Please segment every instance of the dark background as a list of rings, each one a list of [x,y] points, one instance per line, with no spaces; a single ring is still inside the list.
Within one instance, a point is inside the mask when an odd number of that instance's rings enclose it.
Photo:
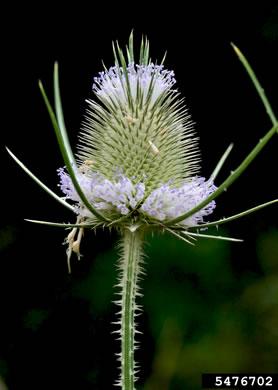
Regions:
[[[175,71],[179,91],[185,98],[199,135],[202,155],[202,175],[208,177],[231,141],[235,146],[216,183],[220,184],[271,127],[271,123],[246,73],[230,45],[231,40],[242,50],[255,70],[277,114],[278,56],[278,1],[269,1],[255,5],[238,5],[234,2],[224,2],[223,6],[185,3],[184,9],[174,4],[153,4],[155,11],[148,3],[75,5],[59,10],[47,2],[36,9],[27,5],[3,11],[2,52],[2,122],[1,171],[2,185],[0,243],[0,374],[10,390],[58,388],[77,389],[110,389],[118,374],[114,354],[120,350],[113,334],[116,309],[112,303],[116,276],[116,234],[100,231],[95,235],[87,231],[82,243],[82,262],[72,259],[72,275],[67,274],[63,229],[34,225],[24,222],[24,218],[63,222],[75,222],[70,213],[41,190],[8,156],[4,148],[6,144],[46,185],[55,190],[58,181],[56,169],[63,165],[53,130],[37,85],[38,79],[42,80],[48,95],[52,101],[52,73],[54,61],[58,59],[60,68],[60,83],[66,123],[73,149],[85,110],[85,99],[94,97],[91,91],[93,79],[102,68],[102,59],[107,67],[113,64],[111,41],[117,39],[122,47],[127,43],[130,32],[134,28],[135,48],[139,47],[142,34],[149,38],[152,59],[160,61],[167,49],[166,67]],[[220,230],[220,234],[245,239],[241,244],[202,240],[193,248],[168,236],[149,238],[146,250],[149,257],[146,263],[147,274],[142,283],[145,295],[141,302],[146,310],[138,320],[143,335],[139,336],[141,347],[137,355],[141,368],[138,390],[172,390],[200,388],[201,372],[278,372],[278,245],[277,204],[231,224]],[[217,208],[211,220],[231,215],[270,200],[277,198],[277,136],[271,141],[237,182],[217,200]]]

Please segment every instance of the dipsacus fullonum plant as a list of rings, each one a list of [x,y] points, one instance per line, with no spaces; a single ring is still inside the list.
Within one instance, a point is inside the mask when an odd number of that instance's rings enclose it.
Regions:
[[[121,372],[117,383],[123,390],[133,390],[137,369],[134,359],[134,352],[137,347],[135,335],[138,331],[135,327],[135,318],[139,309],[135,297],[141,294],[138,286],[144,256],[142,246],[146,232],[167,232],[191,244],[195,243],[197,237],[241,241],[235,239],[199,233],[201,229],[222,224],[262,208],[277,201],[272,201],[228,218],[209,223],[203,219],[211,214],[215,207],[215,198],[229,186],[243,171],[277,130],[277,122],[267,99],[247,61],[234,45],[235,50],[251,77],[268,111],[273,126],[235,171],[218,188],[214,184],[214,180],[231,150],[231,145],[227,150],[208,179],[198,176],[200,159],[196,136],[186,108],[176,89],[174,73],[164,68],[163,62],[159,65],[152,63],[149,56],[149,44],[147,40],[142,41],[139,58],[134,58],[133,37],[131,33],[126,58],[118,45],[114,47],[115,65],[99,73],[93,83],[94,99],[87,101],[87,114],[81,129],[77,155],[73,155],[68,139],[64,122],[59,90],[57,63],[54,68],[55,116],[41,83],[40,88],[52,121],[66,167],[57,169],[60,180],[59,187],[65,196],[59,197],[36,177],[9,151],[11,155],[26,172],[53,197],[76,214],[77,223],[65,224],[37,221],[32,222],[65,227],[71,230],[66,239],[68,246],[67,253],[69,272],[71,254],[76,253],[80,258],[80,244],[84,229],[108,228],[117,230],[120,237],[119,281],[117,285],[120,297],[116,303],[120,308],[116,322],[121,343],[121,350],[118,356]]]

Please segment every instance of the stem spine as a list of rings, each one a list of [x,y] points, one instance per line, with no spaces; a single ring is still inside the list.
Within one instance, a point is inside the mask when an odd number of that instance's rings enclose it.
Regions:
[[[136,304],[135,298],[142,295],[139,291],[138,282],[140,273],[142,273],[143,254],[142,249],[142,232],[137,230],[133,233],[127,229],[123,233],[123,237],[120,245],[121,251],[121,255],[118,267],[120,271],[119,282],[117,286],[121,289],[121,299],[114,302],[122,308],[119,313],[121,318],[116,324],[120,324],[121,328],[116,332],[120,333],[121,347],[121,352],[119,355],[119,359],[121,362],[121,372],[120,377],[116,384],[121,387],[122,390],[135,390],[134,383],[137,379],[135,375],[137,373],[136,369],[138,368],[134,360],[134,352],[136,348],[135,333],[139,333],[135,328],[135,318],[138,314],[137,311],[140,310],[140,306]]]

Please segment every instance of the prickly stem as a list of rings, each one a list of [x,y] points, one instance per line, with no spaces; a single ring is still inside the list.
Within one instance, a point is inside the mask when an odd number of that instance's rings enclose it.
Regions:
[[[119,355],[119,359],[121,363],[121,372],[120,377],[116,384],[120,386],[122,390],[134,390],[134,383],[137,379],[135,375],[137,367],[134,361],[134,351],[136,348],[135,333],[137,333],[135,326],[135,320],[136,312],[139,308],[135,301],[136,296],[140,296],[138,285],[138,277],[142,270],[141,264],[143,263],[142,240],[142,232],[138,231],[132,232],[126,229],[123,234],[122,240],[120,245],[121,251],[121,257],[118,266],[120,271],[119,284],[116,286],[121,288],[121,299],[115,303],[121,307],[120,314],[120,320],[116,323],[120,325],[120,330],[116,332],[120,333],[121,347],[121,352]]]

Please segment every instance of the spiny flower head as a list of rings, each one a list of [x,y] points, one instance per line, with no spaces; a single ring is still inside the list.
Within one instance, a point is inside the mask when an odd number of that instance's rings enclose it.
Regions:
[[[101,211],[106,217],[110,218],[129,215],[127,214],[131,213],[132,218],[140,216],[140,220],[144,219],[163,221],[184,214],[199,204],[209,196],[216,188],[211,181],[205,182],[205,179],[201,177],[194,177],[190,181],[184,182],[177,189],[170,180],[167,184],[163,184],[153,191],[146,198],[145,193],[145,185],[143,181],[134,185],[129,178],[124,176],[122,172],[118,168],[113,176],[113,180],[104,179],[99,174],[93,173],[86,175],[77,170],[75,175],[87,198],[96,209]],[[76,211],[81,217],[93,218],[93,215],[83,206],[80,198],[76,191],[70,178],[65,172],[62,167],[58,171],[60,178],[60,188],[69,198],[77,202]],[[199,223],[203,223],[203,216],[211,214],[215,206],[215,202],[211,201],[206,207],[180,223],[185,227],[195,226]]]
[[[127,52],[128,64],[120,48],[114,49],[115,59],[115,66],[101,72],[94,80],[93,89],[97,100],[88,100],[88,110],[82,128],[78,150],[78,167],[74,169],[76,178],[90,204],[116,226],[125,227],[134,224],[134,220],[139,221],[141,226],[159,225],[163,222],[182,215],[196,206],[208,197],[216,188],[211,180],[207,181],[203,178],[196,176],[199,168],[199,152],[193,126],[183,102],[174,86],[176,82],[173,71],[165,69],[163,63],[159,65],[152,63],[149,57],[149,41],[142,42],[139,63],[135,64],[133,50],[132,36]],[[66,196],[76,202],[76,213],[93,224],[96,218],[83,204],[70,178],[63,169],[59,169],[60,187]],[[181,223],[185,228],[203,222],[203,217],[211,213],[216,205],[214,201]]]

